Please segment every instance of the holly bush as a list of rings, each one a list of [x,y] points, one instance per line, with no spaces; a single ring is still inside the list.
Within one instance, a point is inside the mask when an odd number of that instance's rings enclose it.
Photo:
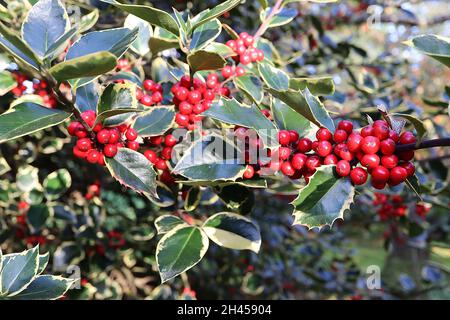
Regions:
[[[423,298],[448,297],[448,149],[449,88],[446,84],[450,62],[450,39],[438,34],[445,17],[430,17],[429,26],[436,34],[423,31],[413,9],[379,1],[338,1],[303,0],[220,1],[164,2],[100,0],[94,1],[29,0],[8,2],[0,7],[1,78],[0,151],[0,236],[3,253],[34,248],[17,255],[26,268],[17,267],[7,253],[0,260],[1,280],[8,279],[13,271],[23,280],[14,291],[0,289],[0,297],[95,299],[143,298],[152,299],[239,298]],[[38,245],[50,253],[52,272],[75,275],[69,279],[40,275],[50,257],[39,255]],[[380,277],[370,287],[368,272]],[[32,295],[37,286],[49,294]]]

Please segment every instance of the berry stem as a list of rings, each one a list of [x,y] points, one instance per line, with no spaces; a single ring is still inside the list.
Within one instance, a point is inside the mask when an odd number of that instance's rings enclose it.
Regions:
[[[450,146],[450,138],[442,138],[440,139],[435,139],[423,141],[419,144],[414,143],[402,145],[397,145],[396,150],[397,151],[408,151],[422,149],[429,148],[446,146]]]
[[[256,32],[254,36],[255,41],[266,31],[269,24],[272,18],[281,11],[282,4],[283,0],[277,0],[277,1],[272,9],[270,13],[267,17],[262,23]]]

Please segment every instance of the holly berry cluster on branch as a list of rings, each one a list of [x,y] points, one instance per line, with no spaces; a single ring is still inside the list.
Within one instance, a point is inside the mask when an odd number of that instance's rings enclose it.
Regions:
[[[377,209],[377,213],[381,221],[385,221],[406,216],[408,212],[408,208],[405,202],[403,197],[399,195],[391,195],[380,193],[375,193],[375,197],[372,203]],[[427,213],[431,210],[431,206],[429,204],[421,203],[417,203],[414,208],[416,215],[423,219],[425,218]]]
[[[29,89],[24,83],[25,81],[29,81],[33,83],[32,88],[29,94],[34,94],[39,95],[42,99],[45,106],[49,108],[55,108],[57,104],[57,100],[50,88],[45,80],[32,79],[23,74],[19,72],[14,72],[13,75],[17,83],[17,86],[11,90],[12,94],[16,97],[20,97]]]
[[[247,65],[251,63],[259,62],[264,60],[264,52],[258,48],[254,47],[255,41],[254,37],[250,35],[246,32],[239,33],[239,38],[234,40],[230,40],[226,42],[226,45],[233,50],[237,54],[232,58],[237,64],[239,63],[243,65]],[[234,70],[237,76],[243,75],[244,74],[239,74],[238,70]]]
[[[82,113],[81,116],[88,126],[92,128],[93,135],[91,135],[81,123],[77,121],[71,122],[68,127],[68,131],[70,135],[75,137],[78,139],[75,146],[73,148],[74,155],[79,158],[86,159],[89,163],[96,164],[105,165],[105,161],[104,157],[113,158],[117,153],[119,147],[125,147],[134,150],[138,150],[139,144],[136,140],[138,136],[136,131],[125,124],[110,128],[106,127],[104,128],[101,123],[95,124],[96,118],[96,112],[89,110]]]
[[[144,91],[138,88],[136,92],[136,96],[138,101],[145,106],[150,106],[155,105],[163,101],[163,88],[161,84],[157,83],[150,79],[146,79],[143,83],[143,87]]]
[[[200,122],[203,118],[200,114],[209,109],[216,96],[219,95],[228,97],[230,95],[230,91],[228,87],[222,85],[217,74],[211,73],[207,76],[206,83],[198,78],[194,78],[192,82],[190,77],[186,75],[181,78],[180,81],[173,85],[170,92],[173,94],[173,102],[178,110],[175,119],[176,122],[180,128],[186,128],[189,130],[193,130],[196,123]]]

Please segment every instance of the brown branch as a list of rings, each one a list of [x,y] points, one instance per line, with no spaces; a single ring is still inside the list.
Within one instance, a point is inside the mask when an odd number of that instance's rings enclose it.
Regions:
[[[440,139],[435,139],[423,141],[419,144],[414,143],[401,145],[397,145],[396,150],[397,151],[407,151],[423,149],[428,148],[439,147],[450,146],[450,138],[442,138]]]

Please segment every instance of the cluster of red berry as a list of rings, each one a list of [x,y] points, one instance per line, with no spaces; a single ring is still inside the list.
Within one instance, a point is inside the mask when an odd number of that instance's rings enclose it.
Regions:
[[[95,124],[96,114],[93,110],[89,110],[82,113],[81,116],[88,126],[91,127],[95,138],[85,128],[80,122],[76,121],[72,122],[68,127],[68,131],[70,135],[78,138],[76,144],[73,148],[74,155],[80,158],[86,159],[89,163],[96,164],[105,165],[105,161],[104,157],[113,158],[117,153],[119,147],[126,147],[133,150],[138,150],[139,144],[136,140],[138,136],[136,131],[125,124],[116,127],[104,128],[101,123]]]
[[[137,89],[136,94],[137,100],[142,104],[145,106],[151,106],[159,103],[163,101],[163,88],[161,84],[157,83],[150,79],[146,79],[143,83],[143,89],[145,90]]]
[[[180,81],[173,85],[170,92],[173,94],[173,102],[178,109],[175,120],[180,128],[186,128],[189,130],[193,130],[196,123],[200,122],[203,118],[200,114],[209,108],[216,95],[229,96],[230,92],[229,88],[222,85],[217,74],[212,73],[207,76],[206,83],[199,79],[195,78],[193,79],[192,84],[190,77],[186,75],[181,78]]]
[[[377,213],[381,221],[385,221],[391,219],[406,216],[408,208],[404,201],[403,197],[399,195],[389,195],[381,193],[375,193],[375,197],[372,203],[377,209]],[[416,215],[423,219],[427,216],[425,215],[431,210],[431,205],[424,203],[416,203],[415,206],[415,211]]]
[[[97,181],[92,184],[88,186],[87,191],[85,195],[85,199],[87,200],[91,200],[92,198],[100,196],[100,183],[101,182]]]
[[[122,58],[123,59],[119,59],[117,63],[116,69],[120,71],[124,71],[126,72],[131,71],[132,66],[129,61],[128,59]]]
[[[233,56],[233,60],[237,63],[239,63],[243,65],[247,65],[251,63],[258,62],[264,60],[264,52],[259,49],[254,47],[255,41],[254,37],[250,35],[246,32],[239,33],[239,38],[234,40],[230,40],[226,42],[226,45],[234,51],[238,55]]]
[[[403,144],[415,143],[416,139],[411,132],[404,132],[399,137],[395,131],[390,128],[385,120],[377,120],[371,125],[365,127],[359,132],[353,130],[353,125],[350,121],[344,120],[339,123],[337,130],[332,134],[327,128],[320,128],[316,133],[317,141],[312,141],[306,138],[302,138],[297,141],[298,133],[291,131],[279,131],[279,141],[282,146],[279,150],[280,159],[284,161],[281,165],[281,170],[285,175],[296,178],[302,175],[307,178],[315,172],[316,168],[322,165],[336,165],[336,173],[341,177],[349,176],[353,184],[358,185],[365,184],[370,173],[372,186],[377,189],[382,189],[388,184],[392,187],[403,182],[415,172],[415,167],[410,161],[414,156],[414,151],[400,152],[396,153],[396,143]],[[314,153],[306,155],[310,150]],[[359,162],[362,166],[356,166]]]
[[[27,76],[18,72],[13,73],[17,83],[17,86],[11,90],[12,94],[17,97],[22,96],[27,89],[27,86],[24,85],[24,81],[30,81],[33,83],[32,90],[31,94],[35,94],[39,95],[42,99],[45,106],[49,108],[54,108],[57,104],[57,99],[49,88],[47,82],[43,80],[33,79],[28,78]]]
[[[144,155],[153,165],[155,169],[162,171],[160,176],[160,180],[165,183],[170,185],[175,181],[172,176],[169,168],[168,161],[171,159],[173,147],[179,142],[171,133],[166,135],[156,136],[146,139],[145,143],[151,148],[144,151]]]

